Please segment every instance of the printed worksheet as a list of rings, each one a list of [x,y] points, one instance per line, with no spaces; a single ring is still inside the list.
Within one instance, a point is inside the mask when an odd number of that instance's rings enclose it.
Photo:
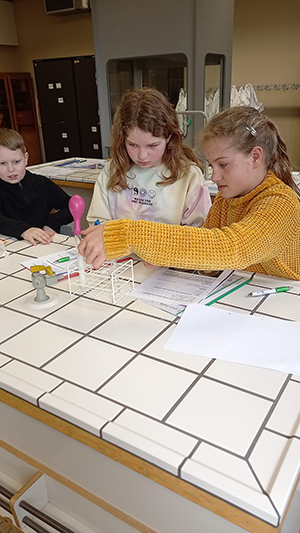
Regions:
[[[212,291],[217,289],[223,283],[235,272],[231,270],[220,271],[210,275],[197,271],[188,271],[164,267],[146,280],[139,286],[130,292],[130,296],[140,299],[168,305],[187,305],[200,302],[204,298]]]

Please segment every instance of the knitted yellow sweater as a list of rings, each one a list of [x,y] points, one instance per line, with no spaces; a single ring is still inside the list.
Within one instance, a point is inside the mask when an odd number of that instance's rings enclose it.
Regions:
[[[104,246],[107,259],[115,259],[133,252],[147,262],[157,265],[189,269],[213,270],[226,269],[244,269],[255,272],[291,279],[300,280],[300,204],[295,193],[271,172],[268,172],[264,180],[259,186],[243,197],[225,199],[218,193],[214,203],[209,212],[205,224],[200,228],[194,227],[162,224],[146,221],[123,219],[106,223],[104,231]]]

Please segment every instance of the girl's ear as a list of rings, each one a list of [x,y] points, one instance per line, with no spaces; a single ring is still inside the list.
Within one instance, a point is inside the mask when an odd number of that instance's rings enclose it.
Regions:
[[[167,145],[168,144],[172,136],[172,134],[170,134],[166,141]]]
[[[251,152],[253,164],[253,168],[258,168],[264,161],[264,154],[263,149],[259,146],[255,146]]]

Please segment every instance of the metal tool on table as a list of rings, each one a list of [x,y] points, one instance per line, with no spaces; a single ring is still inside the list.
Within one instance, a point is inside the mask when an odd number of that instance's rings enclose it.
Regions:
[[[53,285],[57,283],[61,279],[62,279],[61,275],[55,275],[51,267],[42,265],[36,265],[30,267],[31,274],[31,278],[33,286],[37,291],[35,297],[31,296],[25,300],[25,306],[31,308],[35,308],[40,307],[40,308],[52,306],[56,304],[59,300],[58,296],[52,295],[50,296],[46,294],[45,287]]]

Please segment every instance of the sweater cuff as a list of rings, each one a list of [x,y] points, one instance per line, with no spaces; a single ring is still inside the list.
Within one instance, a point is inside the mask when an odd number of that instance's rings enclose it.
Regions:
[[[31,226],[25,222],[19,221],[21,222],[17,221],[12,227],[9,234],[13,237],[19,240],[23,239],[23,237],[21,235],[26,231],[31,228]]]
[[[105,251],[106,259],[110,260],[115,259],[129,255],[131,251],[128,240],[130,228],[130,224],[133,222],[129,219],[122,219],[106,222],[104,229],[104,247]]]

